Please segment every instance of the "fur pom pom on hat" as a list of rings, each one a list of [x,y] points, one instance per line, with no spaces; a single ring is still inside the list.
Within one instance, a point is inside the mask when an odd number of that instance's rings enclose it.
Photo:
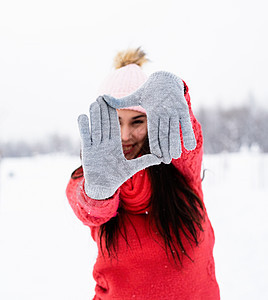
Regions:
[[[99,95],[107,94],[112,96],[116,98],[121,98],[130,95],[146,82],[148,78],[141,68],[144,63],[148,61],[144,52],[139,48],[135,49],[131,49],[124,51],[120,52],[115,56],[114,61],[114,65],[116,70],[109,75],[105,80],[101,86],[99,90]],[[146,113],[145,109],[139,106],[125,108],[145,113]]]

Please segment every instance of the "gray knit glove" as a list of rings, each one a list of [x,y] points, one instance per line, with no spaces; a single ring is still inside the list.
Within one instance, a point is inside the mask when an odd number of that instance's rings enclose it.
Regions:
[[[103,199],[111,197],[122,184],[129,178],[139,171],[153,165],[160,164],[161,160],[153,154],[148,154],[132,160],[127,160],[123,154],[118,117],[116,110],[108,105],[100,96],[90,107],[90,112],[91,130],[89,127],[89,118],[85,115],[79,115],[78,122],[82,143],[82,163],[85,181],[85,191],[88,196],[94,199]]]
[[[196,142],[190,119],[189,110],[184,94],[184,85],[181,79],[172,73],[161,71],[153,73],[141,87],[131,95],[118,99],[108,95],[103,96],[104,100],[111,106],[117,109],[140,105],[146,110],[147,116],[150,151],[157,156],[165,163],[170,163],[172,158],[179,158],[181,154],[181,147],[179,125],[181,125],[184,145],[186,149],[193,150],[196,146]]]

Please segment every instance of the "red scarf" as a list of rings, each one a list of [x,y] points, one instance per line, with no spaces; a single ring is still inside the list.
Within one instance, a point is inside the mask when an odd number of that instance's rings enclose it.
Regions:
[[[146,170],[141,170],[134,175],[130,178],[121,186],[120,191],[120,195],[121,203],[124,209],[131,213],[136,214],[148,213],[150,204],[151,190],[151,186],[149,178]]]

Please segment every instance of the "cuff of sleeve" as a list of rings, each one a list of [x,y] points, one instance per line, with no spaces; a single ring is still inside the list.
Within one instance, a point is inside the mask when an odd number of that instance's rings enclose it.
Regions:
[[[104,199],[94,199],[89,197],[86,193],[84,187],[85,181],[84,178],[80,185],[80,201],[82,205],[87,212],[87,213],[92,215],[97,218],[108,217],[108,216],[113,217],[116,215],[119,204],[119,197],[120,189],[117,190],[110,198]]]

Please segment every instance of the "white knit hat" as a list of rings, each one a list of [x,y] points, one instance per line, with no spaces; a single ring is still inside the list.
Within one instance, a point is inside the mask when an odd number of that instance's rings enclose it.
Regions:
[[[140,50],[139,48],[134,52],[128,51],[124,52],[124,57],[121,52],[121,59],[119,67],[107,77],[101,86],[99,90],[99,94],[102,95],[107,94],[119,99],[123,97],[127,96],[131,94],[144,84],[148,79],[147,75],[143,71],[139,64],[133,63],[128,64],[124,60],[127,53],[128,62],[137,61],[133,59],[131,61],[130,53],[138,54]],[[124,109],[129,109],[141,112],[146,113],[145,109],[140,106],[131,106]],[[141,53],[145,56],[144,52]],[[124,67],[120,67],[121,64]]]

